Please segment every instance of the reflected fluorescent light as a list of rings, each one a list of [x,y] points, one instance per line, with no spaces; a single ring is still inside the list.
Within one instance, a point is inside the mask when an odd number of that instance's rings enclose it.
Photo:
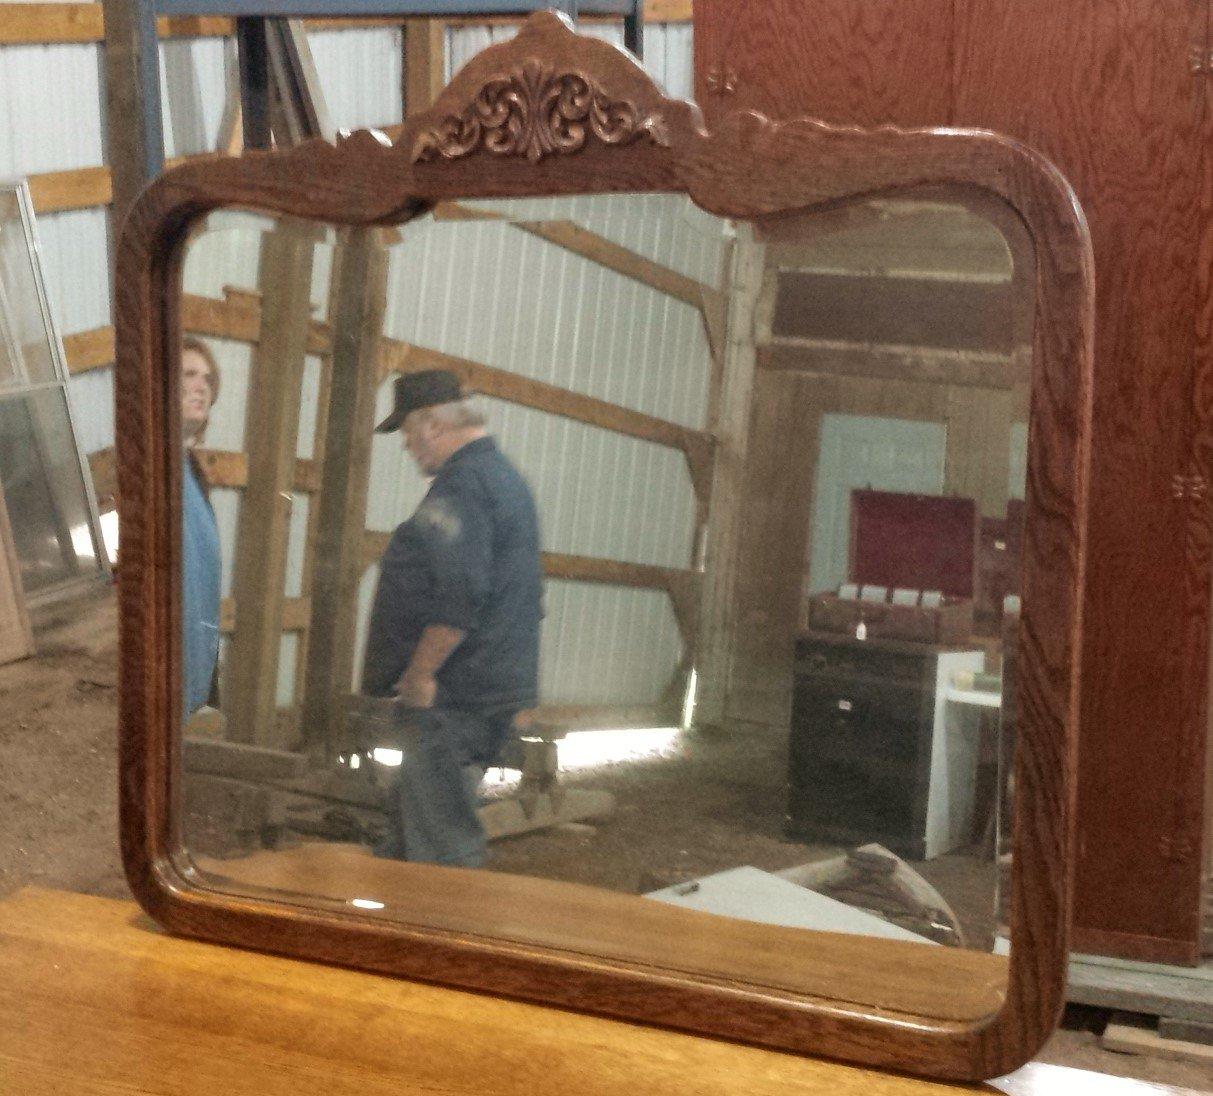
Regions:
[[[376,762],[382,765],[393,767],[397,767],[401,765],[403,756],[400,750],[384,748],[376,748],[371,755]]]
[[[70,528],[70,537],[74,553],[78,558],[95,559],[95,549],[91,531],[87,523]]]
[[[360,768],[361,762],[361,756],[357,754],[353,754],[349,759],[347,763],[349,768],[356,770]]]
[[[356,898],[351,900],[350,904],[360,909],[375,910],[379,910],[385,908],[384,903],[373,900],[361,898]]]
[[[119,515],[117,510],[111,510],[98,516],[102,539],[108,558],[113,561],[117,558],[119,543]]]

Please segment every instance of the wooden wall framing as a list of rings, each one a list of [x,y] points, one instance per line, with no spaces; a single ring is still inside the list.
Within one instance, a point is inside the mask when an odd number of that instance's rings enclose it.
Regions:
[[[292,357],[318,355],[323,366],[316,442],[311,459],[284,456],[296,449],[284,441],[292,423],[285,420],[274,433],[283,446],[260,439],[270,456],[264,460],[249,453],[201,448],[197,454],[212,486],[247,491],[242,505],[262,512],[261,548],[247,556],[249,572],[238,585],[256,590],[261,604],[252,619],[238,616],[239,590],[222,604],[220,630],[242,646],[236,680],[225,684],[224,707],[258,712],[272,739],[249,739],[268,746],[318,745],[328,739],[333,712],[325,698],[350,691],[350,667],[339,666],[334,651],[353,651],[353,620],[338,619],[364,571],[380,557],[389,534],[364,530],[367,466],[330,464],[323,439],[337,414],[362,420],[369,450],[369,413],[378,384],[390,374],[433,368],[449,368],[482,394],[683,452],[696,498],[696,526],[690,547],[691,567],[678,569],[560,553],[544,553],[544,571],[550,578],[664,591],[669,597],[685,653],[665,701],[656,707],[626,708],[569,705],[547,706],[536,715],[541,722],[566,726],[670,725],[681,717],[681,681],[697,657],[702,599],[702,539],[716,472],[716,421],[724,370],[724,294],[686,278],[673,295],[699,307],[709,351],[709,424],[700,431],[502,369],[379,335],[369,342],[358,331],[379,330],[383,299],[363,313],[342,302],[343,266],[352,273],[348,293],[385,292],[386,254],[379,243],[379,258],[348,256],[339,248],[327,321],[310,317],[302,297],[294,302]],[[225,287],[221,299],[188,294],[182,297],[182,324],[187,333],[253,345],[256,359],[278,362],[281,349],[268,356],[262,349],[263,291]],[[263,598],[268,559],[279,574],[287,495],[310,496],[301,595]],[[113,355],[113,329],[101,327],[64,340],[70,371],[77,373],[107,367]],[[295,706],[267,716],[277,681],[279,636],[297,633]],[[113,449],[89,456],[95,486],[103,507],[117,497]],[[633,278],[668,293],[674,274],[638,255],[626,263]],[[299,376],[277,379],[280,395],[298,414]],[[347,368],[338,369],[339,329],[348,331],[357,344]],[[257,501],[246,494],[258,464],[270,471]],[[369,359],[375,364],[370,387],[354,365]],[[356,558],[357,567],[328,567],[320,562]],[[335,626],[345,641],[315,640]],[[353,389],[333,389],[338,372]],[[352,554],[337,542],[357,544]],[[241,733],[257,734],[253,722]],[[328,682],[312,690],[312,679]]]

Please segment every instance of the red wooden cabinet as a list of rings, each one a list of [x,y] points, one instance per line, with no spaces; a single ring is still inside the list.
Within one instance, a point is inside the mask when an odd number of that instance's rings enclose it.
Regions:
[[[710,124],[734,109],[753,109],[780,118],[803,114],[854,124],[957,125],[990,128],[1023,140],[1048,155],[1074,185],[1091,225],[1097,273],[1095,428],[1081,720],[1075,948],[1163,962],[1194,963],[1200,952],[1209,643],[1210,514],[1207,484],[1213,477],[1213,123],[1209,0],[768,0],[695,0],[696,93]]]

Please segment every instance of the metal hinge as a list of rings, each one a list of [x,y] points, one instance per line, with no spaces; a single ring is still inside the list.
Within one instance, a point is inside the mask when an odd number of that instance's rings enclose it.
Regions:
[[[1190,71],[1195,75],[1208,75],[1213,72],[1213,52],[1200,47],[1192,47],[1189,55]]]
[[[1173,477],[1171,492],[1173,498],[1202,500],[1206,497],[1208,489],[1208,483],[1204,476],[1198,473],[1189,475],[1177,474]]]

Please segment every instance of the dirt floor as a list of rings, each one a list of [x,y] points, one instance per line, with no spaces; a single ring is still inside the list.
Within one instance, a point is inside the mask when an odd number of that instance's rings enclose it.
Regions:
[[[116,833],[116,630],[113,592],[108,587],[44,613],[35,621],[39,650],[36,658],[0,669],[0,897],[30,884],[116,898],[129,895],[121,870]],[[690,739],[660,762],[621,764],[572,775],[569,784],[614,792],[618,805],[608,824],[541,832],[494,843],[492,869],[530,872],[636,892],[667,878],[690,877],[741,864],[777,871],[833,852],[782,839],[781,744],[754,735],[729,741]],[[1039,1058],[1044,1061],[1200,1090],[1213,1090],[1209,1066],[1112,1054],[1101,1049],[1097,1039],[1107,1015],[1094,1010],[1070,1010],[1067,1026],[1056,1034]],[[953,856],[918,867],[952,901],[972,935],[988,934],[991,874],[973,870],[972,859]]]

